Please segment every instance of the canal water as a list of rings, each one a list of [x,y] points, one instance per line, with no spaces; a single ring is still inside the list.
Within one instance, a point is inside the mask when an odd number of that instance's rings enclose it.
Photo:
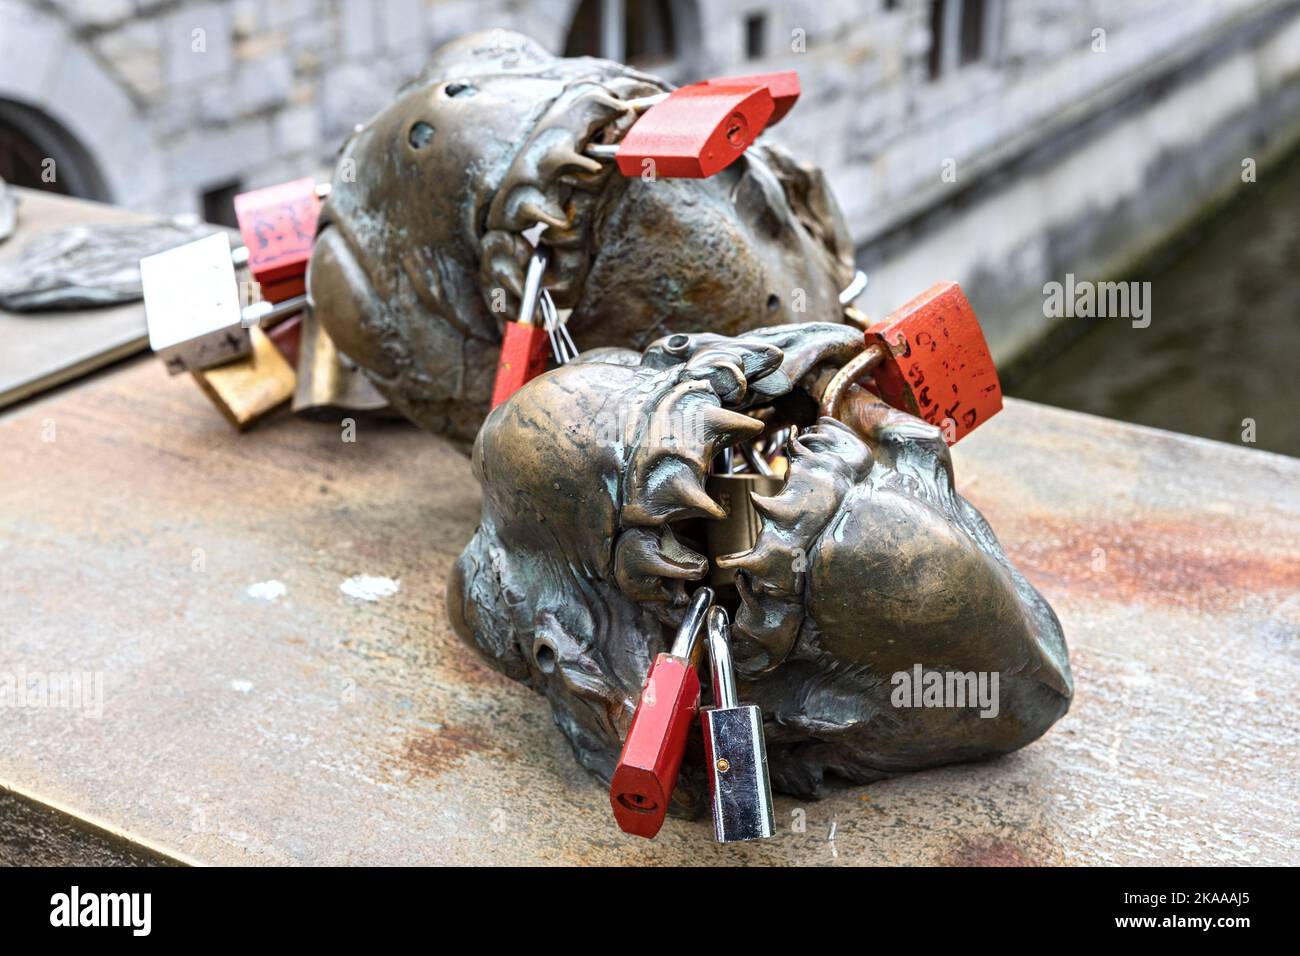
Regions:
[[[1009,384],[1008,394],[1052,405],[1300,457],[1300,154],[1293,154],[1285,163],[1260,170],[1257,182],[1243,184],[1232,199],[1128,278],[1151,283],[1150,325],[1139,329],[1127,318],[1066,318],[1067,334],[1084,324],[1084,332],[1068,346]],[[1248,441],[1252,421],[1255,441]]]

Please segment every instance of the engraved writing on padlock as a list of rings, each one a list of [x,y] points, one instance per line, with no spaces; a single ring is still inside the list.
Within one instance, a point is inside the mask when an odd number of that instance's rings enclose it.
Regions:
[[[973,309],[957,282],[941,282],[925,291],[872,327],[865,334],[867,345],[880,350],[881,360],[873,373],[876,391],[884,401],[943,429],[952,445],[998,413],[1002,407],[1002,394],[996,368]]]
[[[739,705],[728,635],[729,620],[725,609],[715,606],[709,610],[706,621],[706,640],[712,671],[714,706],[700,711],[715,836],[720,843],[771,837],[775,831],[771,791],[761,712],[757,705]]]
[[[680,771],[690,727],[699,706],[700,686],[697,670],[699,640],[707,610],[713,602],[713,592],[705,586],[695,592],[669,654],[658,654],[648,674],[629,731],[611,780],[610,799],[616,820],[623,831],[652,839],[660,829]]]
[[[304,178],[236,195],[234,205],[242,237],[249,252],[249,270],[263,287],[263,296],[269,301],[277,301],[303,293],[303,280],[312,249],[321,205],[320,189],[312,178]]]

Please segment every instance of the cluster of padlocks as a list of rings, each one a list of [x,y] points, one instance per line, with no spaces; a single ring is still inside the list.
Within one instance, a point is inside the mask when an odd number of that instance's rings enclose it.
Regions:
[[[300,362],[306,350],[313,359],[316,350],[303,348],[303,314],[306,307],[305,278],[322,201],[330,188],[306,178],[238,195],[235,204],[243,245],[234,247],[224,231],[140,260],[140,266],[150,343],[171,374],[192,372],[202,389],[233,425],[242,429],[295,397]],[[236,271],[246,267],[259,288],[260,298],[246,306]]]
[[[189,372],[232,424],[242,429],[293,398],[296,412],[313,400],[294,396],[304,361],[312,362],[318,349],[303,350],[303,311],[306,306],[305,278],[322,202],[331,187],[305,178],[237,195],[234,202],[243,246],[234,248],[223,232],[140,260],[151,347],[163,360],[170,374]],[[763,130],[783,118],[800,94],[796,73],[784,73],[705,81],[627,104],[640,116],[619,143],[590,145],[591,158],[615,163],[622,175],[705,179],[737,159]],[[518,320],[506,323],[492,405],[498,404],[554,361],[561,364],[578,352],[542,284],[547,261],[539,245],[530,265]],[[244,307],[236,270],[246,266],[259,288],[260,299]],[[368,410],[383,402],[368,390],[355,405]],[[346,364],[334,373],[342,375],[355,371]],[[312,338],[325,339],[323,330],[311,329]]]
[[[714,603],[714,591],[705,585],[695,593],[669,652],[657,656],[648,674],[623,749],[611,781],[610,798],[616,820],[624,832],[653,839],[662,826],[680,770],[691,728],[698,713],[702,730],[715,836],[720,843],[771,837],[774,832],[772,801],[761,712],[757,706],[739,703],[728,635],[728,614]],[[706,647],[711,671],[714,706],[700,710],[701,690],[698,669],[702,646]]]
[[[141,261],[151,342],[171,373],[191,371],[232,422],[241,426],[292,397],[306,302],[304,282],[325,190],[308,178],[242,195],[235,201],[245,251],[235,251],[222,233]],[[760,708],[739,703],[728,638],[728,615],[709,586],[697,588],[669,653],[657,655],[646,678],[611,784],[610,803],[619,826],[627,833],[652,838],[662,827],[696,718],[702,734],[716,838],[725,842],[772,836],[772,800]],[[840,297],[847,322],[863,329],[862,351],[840,369],[821,393],[820,413],[834,418],[845,391],[857,383],[884,402],[939,427],[952,445],[1001,409],[1001,391],[989,350],[969,302],[955,282],[937,284],[878,323],[870,321],[851,305],[866,284],[862,273]],[[714,175],[742,155],[762,130],[782,119],[800,94],[795,73],[709,80],[628,104],[640,114],[620,142],[588,146],[589,157],[615,163],[624,176],[705,178]],[[517,319],[505,323],[491,404],[496,407],[549,367],[577,357],[577,347],[546,289],[547,259],[535,232]],[[708,529],[713,554],[735,554],[752,548],[758,527],[749,492],[774,493],[782,484],[781,435],[759,450],[747,441],[717,456],[708,490],[727,515]],[[235,270],[244,260],[261,289],[261,302],[241,309]],[[700,659],[707,648],[714,705],[701,709]],[[710,584],[725,585],[727,569],[715,566]]]

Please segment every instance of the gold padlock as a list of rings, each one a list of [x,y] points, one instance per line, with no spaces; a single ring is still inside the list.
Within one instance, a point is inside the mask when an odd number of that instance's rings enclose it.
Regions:
[[[717,589],[734,585],[735,571],[719,567],[713,559],[721,556],[752,551],[762,526],[762,520],[753,503],[751,493],[767,496],[776,494],[784,486],[784,479],[772,473],[765,460],[749,445],[743,445],[742,451],[752,470],[746,473],[731,473],[711,474],[706,481],[706,492],[727,513],[724,519],[705,522],[706,544],[710,561],[709,584]]]
[[[359,369],[342,355],[313,313],[309,310],[304,314],[300,344],[297,385],[293,395],[292,411],[298,416],[319,421],[337,421],[352,414],[384,412],[389,404]]]
[[[252,349],[250,355],[211,369],[193,371],[193,377],[206,395],[236,429],[243,430],[290,400],[295,388],[295,371],[270,336],[259,327],[248,328]]]

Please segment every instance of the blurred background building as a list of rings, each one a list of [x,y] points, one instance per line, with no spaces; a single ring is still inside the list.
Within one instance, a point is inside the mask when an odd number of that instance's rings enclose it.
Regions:
[[[1300,133],[1300,3],[1295,0],[490,0],[0,0],[0,178],[134,207],[229,222],[235,192],[307,174],[326,175],[343,136],[389,99],[438,44],[471,30],[500,25],[528,33],[556,52],[610,56],[681,82],[721,74],[796,68],[805,92],[795,111],[769,135],[825,169],[847,217],[871,284],[860,305],[880,315],[940,278],[959,279],[977,306],[999,360],[1041,398],[1083,369],[1059,366],[1043,381],[1044,361],[1082,333],[1081,324],[1045,315],[1044,284],[1071,276],[1146,278],[1155,254],[1204,227],[1210,211],[1278,165]],[[1066,403],[1218,437],[1244,415],[1234,407],[1220,425],[1188,424],[1185,399],[1171,401],[1173,420],[1107,404],[1096,390]],[[1106,334],[1129,332],[1087,362],[1124,363],[1129,348],[1158,353],[1157,334],[1113,318]],[[1295,343],[1295,294],[1274,305],[1291,325],[1252,347],[1285,354]],[[1274,447],[1300,453],[1300,428],[1287,410],[1289,437]],[[1136,371],[1144,390],[1160,384],[1163,366]],[[1161,311],[1162,284],[1157,284],[1152,328],[1175,326]],[[1282,272],[1297,240],[1283,223]],[[43,181],[43,161],[53,157],[59,176]],[[1220,348],[1240,350],[1241,333]],[[1252,308],[1232,299],[1223,308]]]

